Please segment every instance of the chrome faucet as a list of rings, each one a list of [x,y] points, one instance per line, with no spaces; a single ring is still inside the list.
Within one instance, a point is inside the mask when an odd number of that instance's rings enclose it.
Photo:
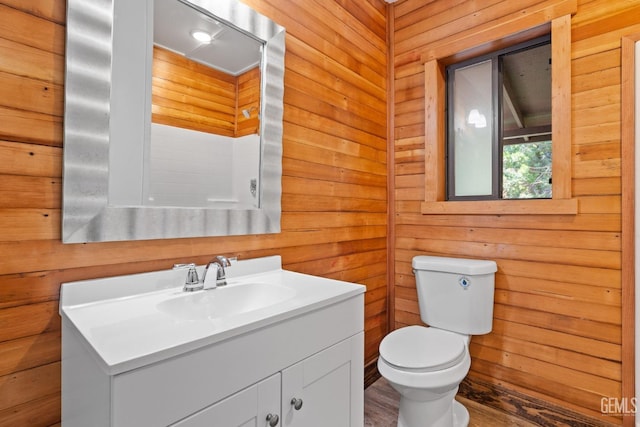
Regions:
[[[225,267],[229,267],[231,265],[227,257],[222,256],[218,256],[205,267],[202,279],[198,278],[196,267],[194,263],[186,264],[175,264],[172,269],[188,269],[187,275],[183,289],[184,292],[189,292],[201,290],[214,289],[219,286],[224,286],[227,284],[226,279],[226,272]],[[208,274],[210,268],[213,268],[217,271],[213,274],[214,280]]]
[[[230,266],[230,262],[226,257],[219,255],[206,266],[202,279],[204,288],[205,289],[222,286],[224,286],[227,284],[226,279],[226,272],[225,268]],[[213,267],[216,268],[215,280],[215,286],[207,286],[207,275],[208,271],[211,266],[215,266]]]

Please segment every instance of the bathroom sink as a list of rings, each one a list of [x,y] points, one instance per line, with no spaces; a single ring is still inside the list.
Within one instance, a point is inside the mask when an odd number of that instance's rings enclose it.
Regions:
[[[227,286],[189,292],[183,290],[189,274],[186,269],[169,269],[137,274],[93,279],[62,284],[60,302],[62,338],[62,400],[64,427],[109,426],[134,427],[141,426],[196,425],[237,426],[251,420],[261,425],[278,424],[280,418],[289,425],[307,425],[310,418],[327,425],[362,426],[362,393],[364,350],[364,285],[284,270],[279,255],[245,260],[235,260],[225,269]],[[316,411],[293,414],[292,396],[304,397],[304,407]],[[196,266],[200,278],[205,266]]]
[[[191,320],[216,319],[254,311],[280,303],[292,298],[297,294],[293,288],[273,283],[243,283],[239,284],[233,284],[209,290],[188,293],[183,292],[172,298],[157,303],[158,310],[180,319]]]
[[[279,256],[236,261],[227,270],[227,286],[192,292],[183,291],[186,271],[174,269],[66,283],[62,285],[60,312],[64,321],[86,341],[104,370],[113,375],[151,364],[210,345],[304,315],[362,294],[365,288],[356,284],[284,270]],[[200,277],[204,267],[200,265]]]

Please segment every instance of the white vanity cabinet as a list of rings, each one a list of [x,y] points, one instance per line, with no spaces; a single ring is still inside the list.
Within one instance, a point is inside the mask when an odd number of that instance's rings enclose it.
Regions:
[[[181,290],[155,291],[140,296],[122,295],[113,297],[112,290],[128,289],[130,283],[144,283],[147,278],[144,274],[121,283],[114,279],[98,279],[87,284],[91,297],[87,299],[80,281],[63,288],[61,303],[63,346],[62,363],[62,427],[214,426],[219,427],[275,426],[296,427],[334,426],[343,427],[359,427],[363,426],[364,302],[364,286],[290,272],[277,268],[260,275],[247,276],[246,282],[255,288],[263,282],[292,289],[291,298],[268,307],[227,317],[181,320],[157,309],[165,301],[183,297]],[[242,278],[230,280],[228,287],[245,285]],[[158,281],[158,275],[152,275],[150,281]]]
[[[362,295],[255,331],[174,358],[117,375],[112,379],[111,394],[112,427],[162,426],[170,425],[195,414],[275,374],[281,376],[281,391],[277,392],[278,404],[267,409],[267,413],[273,412],[280,415],[282,426],[303,427],[334,425],[344,427],[361,427],[363,414],[363,326]],[[345,423],[327,424],[322,421],[325,414],[349,416]],[[290,403],[293,398],[304,400],[303,405],[297,412]],[[242,424],[189,424],[190,425],[213,425],[223,427],[235,427]],[[256,409],[248,408],[247,415]]]
[[[231,427],[276,426],[291,427],[362,426],[362,363],[353,357],[358,356],[362,347],[362,333],[318,353],[258,383],[228,397],[172,425],[176,427],[201,427],[210,426]]]

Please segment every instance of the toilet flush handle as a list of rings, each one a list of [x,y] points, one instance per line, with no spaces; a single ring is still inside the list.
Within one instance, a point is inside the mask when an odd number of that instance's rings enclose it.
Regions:
[[[462,276],[458,279],[460,286],[465,290],[467,290],[471,284],[471,280],[468,277]]]

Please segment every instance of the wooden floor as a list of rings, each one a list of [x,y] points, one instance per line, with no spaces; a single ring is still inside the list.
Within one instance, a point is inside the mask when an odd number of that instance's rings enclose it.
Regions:
[[[399,395],[387,382],[384,378],[380,378],[365,390],[365,410],[364,427],[395,427],[397,422]],[[499,427],[504,426],[527,427],[534,427],[538,424],[533,424],[494,409],[483,406],[475,402],[459,397],[457,398],[469,410],[470,416],[470,420],[469,427]]]

